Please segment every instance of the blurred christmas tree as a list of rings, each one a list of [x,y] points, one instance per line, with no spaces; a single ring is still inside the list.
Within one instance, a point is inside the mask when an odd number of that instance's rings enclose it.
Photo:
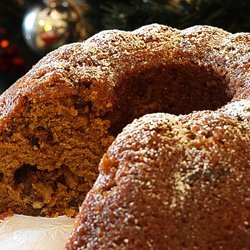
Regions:
[[[84,39],[101,30],[106,29],[117,29],[132,30],[143,25],[155,22],[178,28],[183,28],[198,24],[204,24],[216,26],[232,32],[250,31],[250,1],[244,0],[173,0],[129,0],[125,1],[111,0],[13,0],[0,0],[0,92],[5,89],[28,70],[36,61],[49,51],[63,44]]]

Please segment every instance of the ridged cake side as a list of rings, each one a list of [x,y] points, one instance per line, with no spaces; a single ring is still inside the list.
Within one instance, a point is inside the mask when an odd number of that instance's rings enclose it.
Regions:
[[[250,243],[249,223],[250,219],[249,205],[250,183],[250,129],[249,122],[240,122],[216,112],[203,111],[184,116],[175,116],[161,113],[146,115],[127,126],[117,138],[103,158],[99,167],[100,174],[98,179],[84,201],[76,221],[75,227],[68,243],[67,249],[247,249]]]

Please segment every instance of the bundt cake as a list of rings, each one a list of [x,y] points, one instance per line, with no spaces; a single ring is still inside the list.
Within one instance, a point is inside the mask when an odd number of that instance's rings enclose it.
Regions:
[[[224,247],[229,244],[245,248],[250,242],[250,217],[249,206],[250,162],[249,113],[250,105],[249,74],[250,58],[250,33],[231,34],[221,29],[205,26],[196,26],[182,31],[158,24],[152,24],[131,32],[114,30],[102,32],[83,42],[63,46],[47,55],[1,96],[0,101],[0,212],[12,211],[16,213],[50,216],[61,214],[72,216],[77,214],[79,206],[92,185],[96,182],[84,201],[73,232],[67,246],[68,249],[124,249],[163,249]],[[163,112],[145,116],[130,125],[114,140],[123,127],[144,114]],[[98,178],[98,165],[101,158],[100,173]],[[103,155],[114,141],[107,153]]]

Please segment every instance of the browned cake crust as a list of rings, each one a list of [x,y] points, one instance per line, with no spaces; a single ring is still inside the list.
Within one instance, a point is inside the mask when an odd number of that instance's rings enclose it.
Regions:
[[[187,116],[175,116],[161,113],[147,115],[127,126],[117,138],[103,158],[99,168],[100,172],[99,178],[87,196],[83,204],[68,245],[66,249],[232,249],[248,249],[250,245],[250,232],[249,228],[250,218],[249,203],[250,167],[250,131],[249,124],[245,123],[240,124],[236,119],[231,119],[216,112],[198,112]]]
[[[145,113],[160,111],[166,112],[146,115],[127,126],[118,136],[102,159],[99,168],[100,174],[93,187],[87,195],[76,220],[75,226],[65,249],[222,249],[249,249],[250,243],[250,87],[249,58],[250,34],[231,34],[216,28],[204,26],[197,26],[181,31],[158,25],[150,25],[131,32],[110,31],[101,33],[92,38],[88,42],[105,50],[112,51],[110,66],[110,76],[115,87],[119,110],[126,121]]]

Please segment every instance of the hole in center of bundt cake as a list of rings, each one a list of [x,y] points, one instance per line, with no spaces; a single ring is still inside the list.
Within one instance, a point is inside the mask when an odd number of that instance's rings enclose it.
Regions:
[[[160,65],[154,68],[148,69],[144,71],[130,74],[126,78],[122,84],[118,84],[117,92],[119,96],[119,102],[117,114],[120,118],[116,118],[117,121],[122,122],[113,128],[114,134],[118,131],[126,124],[130,122],[134,119],[148,113],[161,112],[171,113],[176,115],[183,114],[187,114],[193,111],[208,110],[216,110],[224,105],[232,99],[233,94],[228,92],[227,83],[225,79],[217,74],[211,69],[206,68],[191,64],[179,63],[175,64],[167,65]],[[118,115],[122,113],[122,117]]]

